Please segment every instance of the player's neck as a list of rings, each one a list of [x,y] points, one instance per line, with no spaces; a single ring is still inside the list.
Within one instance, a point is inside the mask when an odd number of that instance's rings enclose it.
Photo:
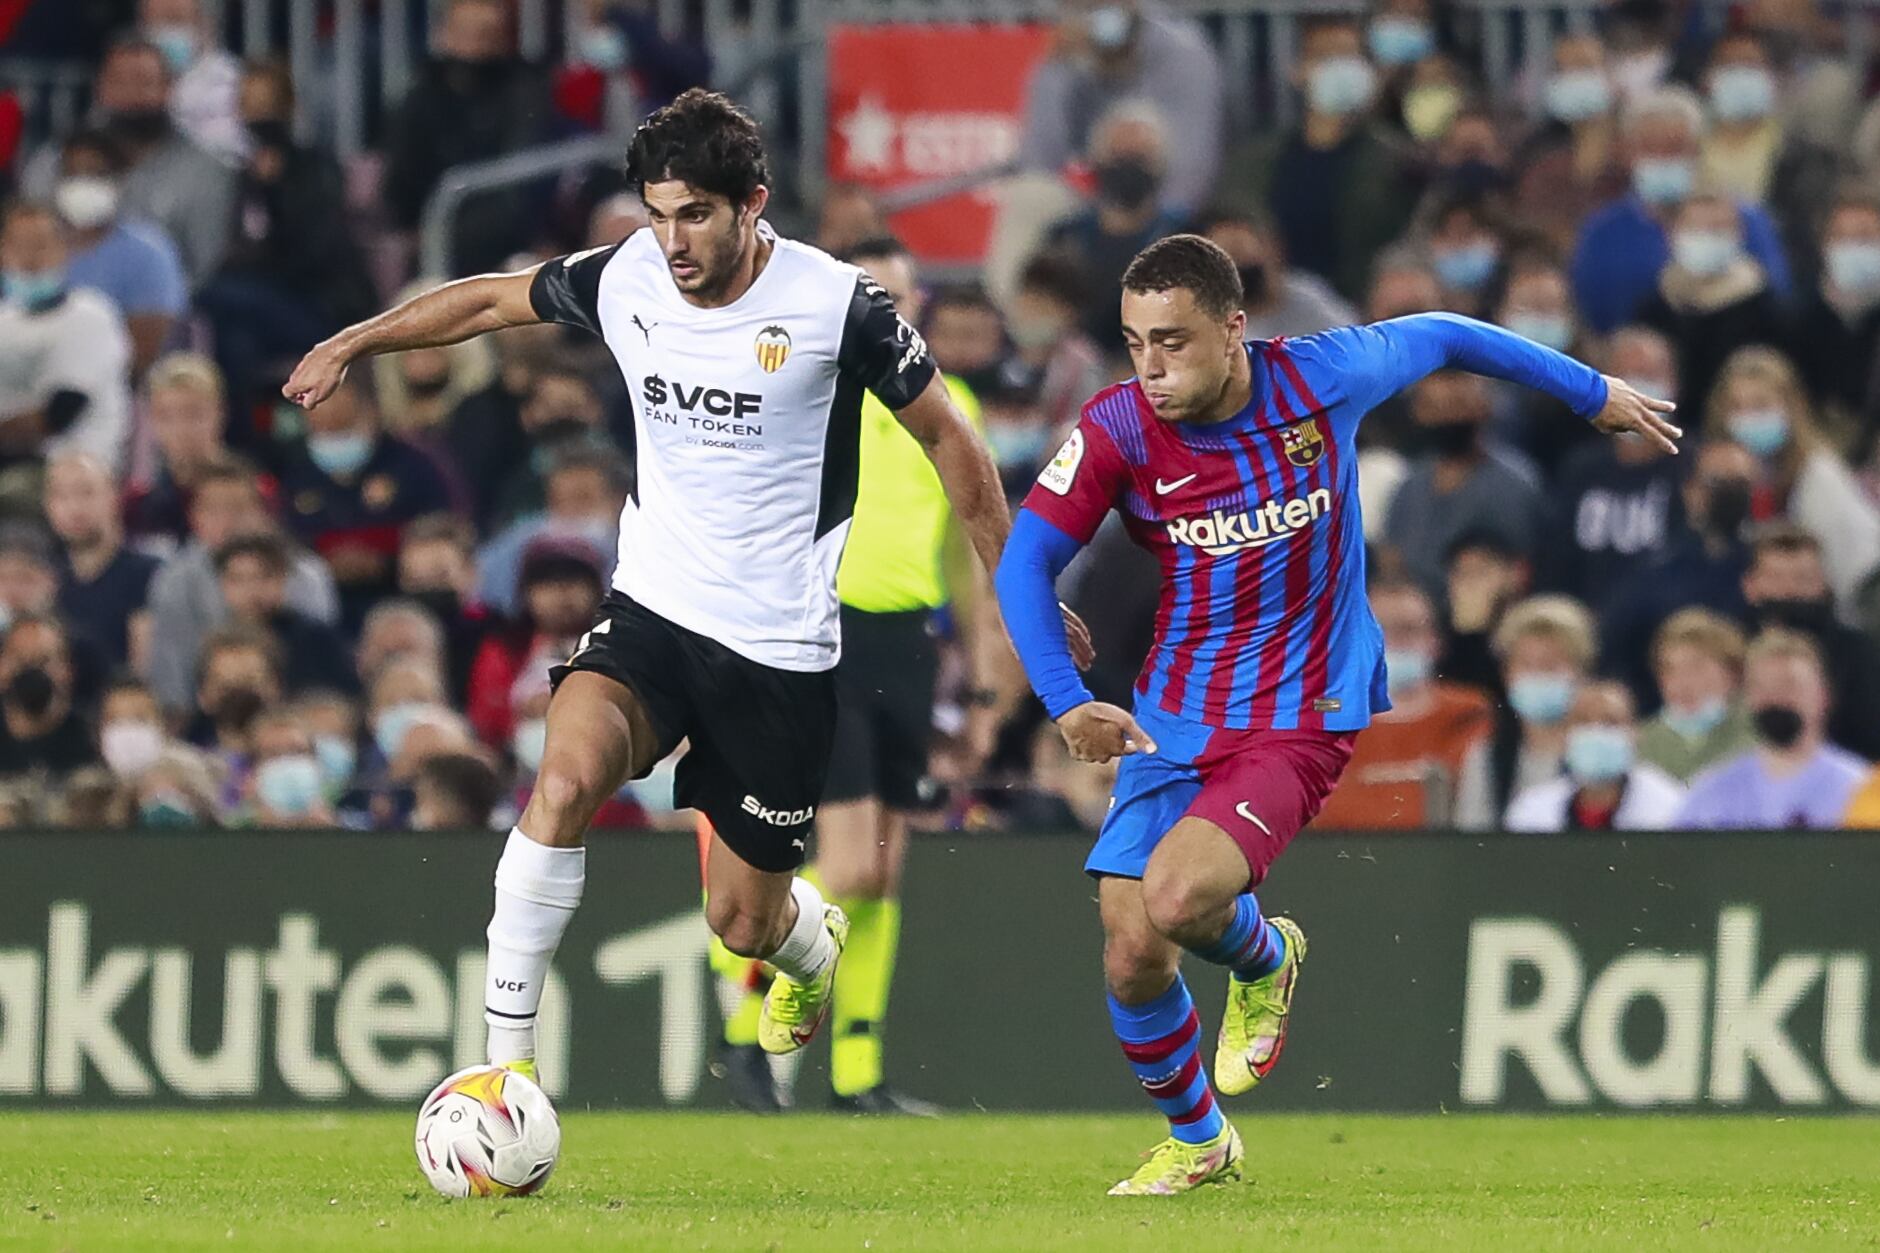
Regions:
[[[1252,399],[1251,368],[1245,351],[1241,351],[1232,359],[1229,375],[1220,397],[1208,410],[1189,421],[1191,426],[1212,426],[1228,420],[1244,410]]]
[[[774,251],[774,242],[764,236],[754,234],[754,244],[739,261],[732,278],[721,291],[709,294],[687,293],[682,291],[680,295],[686,302],[700,308],[721,308],[734,303],[749,291],[766,266]]]

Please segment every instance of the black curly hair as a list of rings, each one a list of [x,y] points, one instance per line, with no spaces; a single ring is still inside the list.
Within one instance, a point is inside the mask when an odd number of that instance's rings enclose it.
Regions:
[[[694,87],[653,113],[638,129],[627,151],[628,180],[643,195],[648,182],[682,181],[698,191],[725,196],[735,204],[745,204],[770,178],[761,134],[755,120],[723,94]]]
[[[1243,292],[1237,268],[1226,252],[1211,240],[1192,234],[1179,234],[1163,238],[1147,246],[1131,261],[1122,278],[1124,291],[1142,293],[1184,289],[1190,292],[1199,308],[1211,316],[1226,319],[1242,306]]]

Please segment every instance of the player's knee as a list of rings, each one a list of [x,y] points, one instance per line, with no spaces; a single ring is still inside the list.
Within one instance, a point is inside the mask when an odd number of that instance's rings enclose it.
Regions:
[[[564,758],[555,758],[544,762],[538,774],[530,802],[549,823],[557,827],[570,823],[584,827],[588,818],[606,798],[608,786],[600,763]]]
[[[1186,945],[1207,930],[1210,922],[1219,911],[1218,893],[1210,890],[1197,879],[1178,874],[1145,876],[1142,887],[1144,908],[1152,925],[1164,937]]]
[[[1176,972],[1179,951],[1172,953],[1157,938],[1146,936],[1111,935],[1106,938],[1104,950],[1104,969],[1106,986],[1111,993],[1126,1004],[1137,1004],[1153,999],[1168,987]]]

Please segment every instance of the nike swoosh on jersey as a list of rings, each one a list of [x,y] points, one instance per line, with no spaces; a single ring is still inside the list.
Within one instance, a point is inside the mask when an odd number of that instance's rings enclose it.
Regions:
[[[1198,473],[1193,473],[1172,482],[1165,482],[1158,477],[1154,485],[1156,494],[1161,495],[1174,491],[1191,482],[1198,477]]]
[[[1243,801],[1237,804],[1235,812],[1241,817],[1253,823],[1269,836],[1272,834],[1270,828],[1252,811],[1249,802]]]

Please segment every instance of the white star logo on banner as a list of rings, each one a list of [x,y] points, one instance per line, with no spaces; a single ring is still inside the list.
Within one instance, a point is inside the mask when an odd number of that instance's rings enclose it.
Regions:
[[[839,120],[837,125],[844,141],[848,170],[852,175],[870,171],[880,172],[890,170],[894,162],[894,146],[897,135],[896,119],[874,96],[864,96],[846,116]]]

